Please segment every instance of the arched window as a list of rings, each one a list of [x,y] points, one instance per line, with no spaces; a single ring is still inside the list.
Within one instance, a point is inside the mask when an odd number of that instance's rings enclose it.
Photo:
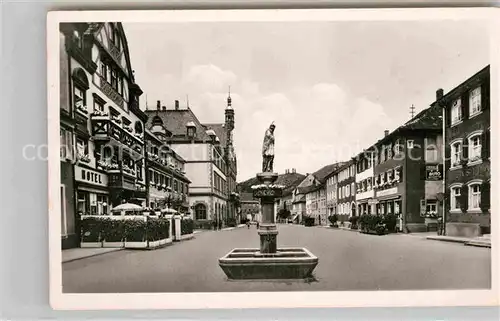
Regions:
[[[205,220],[207,215],[206,208],[206,206],[205,205],[200,203],[195,206],[195,216],[196,220]]]
[[[143,127],[141,122],[140,121],[136,121],[135,124],[134,128],[136,133],[138,134],[142,134],[143,132]]]

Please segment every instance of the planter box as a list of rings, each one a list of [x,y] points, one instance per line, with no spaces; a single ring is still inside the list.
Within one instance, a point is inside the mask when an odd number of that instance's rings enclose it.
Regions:
[[[125,248],[147,248],[148,246],[148,242],[146,241],[133,242],[129,242],[125,241],[124,244]]]
[[[172,242],[172,238],[166,238],[168,239],[163,239],[159,241],[160,243],[160,245],[164,245],[171,244]]]
[[[180,236],[180,240],[186,240],[190,239],[194,237],[194,233],[190,234],[188,234],[182,235]]]
[[[102,242],[81,242],[80,245],[81,248],[102,248],[103,246]]]
[[[124,242],[122,241],[115,242],[111,242],[103,241],[102,246],[104,248],[120,248],[124,247]]]
[[[377,235],[384,235],[388,234],[387,231],[385,231],[382,233],[378,233],[377,231],[371,230],[361,230],[360,232],[364,234]]]
[[[155,240],[157,241],[148,241],[148,248],[155,248],[160,246],[160,240]]]

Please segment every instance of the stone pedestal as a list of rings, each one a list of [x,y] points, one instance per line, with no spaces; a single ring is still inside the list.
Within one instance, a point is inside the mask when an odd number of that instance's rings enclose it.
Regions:
[[[312,272],[318,263],[318,258],[304,248],[277,248],[277,239],[278,231],[275,222],[274,203],[275,199],[282,196],[283,186],[274,185],[273,183],[278,179],[278,173],[257,173],[257,178],[260,184],[252,186],[253,192],[253,197],[261,199],[261,207],[262,219],[258,232],[260,239],[260,249],[248,248],[238,248],[234,249],[225,256],[219,259],[219,265],[229,279],[236,280],[293,279],[304,279],[310,277]]]
[[[173,240],[176,241],[180,241],[181,239],[181,216],[179,215],[174,215],[172,220],[174,224],[174,235]]]
[[[262,222],[259,226],[259,230],[258,233],[260,237],[260,252],[263,254],[275,254],[277,251],[277,237],[278,233],[275,221],[275,212],[274,207],[275,197],[281,197],[282,189],[278,187],[274,187],[272,184],[278,179],[278,173],[260,173],[256,176],[262,186],[254,189],[254,197],[260,198],[261,202]]]

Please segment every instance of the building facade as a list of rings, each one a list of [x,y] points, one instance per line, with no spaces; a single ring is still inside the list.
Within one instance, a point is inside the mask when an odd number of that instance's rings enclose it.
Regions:
[[[439,194],[443,192],[443,185],[442,150],[443,142],[441,132],[442,120],[440,107],[434,103],[430,108],[423,110],[409,121],[391,133],[386,131],[384,137],[375,144],[371,153],[374,165],[374,177],[372,181],[368,181],[366,187],[362,186],[363,190],[367,189],[375,191],[374,213],[381,215],[388,214],[395,214],[398,218],[398,229],[405,232],[416,232],[427,231],[429,226],[436,227],[438,217],[442,211],[438,199]]]
[[[146,196],[144,152],[144,123],[148,117],[139,109],[139,101],[142,91],[135,81],[131,66],[126,38],[121,23],[64,23],[60,25],[61,37],[61,89],[67,93],[61,95],[61,108],[65,116],[64,121],[73,118],[72,126],[63,125],[61,135],[66,143],[70,142],[74,148],[72,160],[73,166],[73,187],[69,182],[69,170],[65,164],[62,180],[61,195],[65,197],[61,202],[65,204],[63,221],[68,238],[71,230],[78,243],[78,215],[107,215],[111,208],[124,202],[132,202],[145,206]],[[74,199],[74,211],[76,215],[71,216],[72,198]]]
[[[327,177],[326,184],[326,199],[327,215],[330,216],[336,214],[337,214],[337,207],[338,185],[338,172],[336,171],[331,174],[331,175]]]
[[[490,192],[491,167],[490,162],[490,68],[487,66],[467,80],[442,97],[436,97],[444,108],[445,122],[445,144],[446,148],[445,179],[446,192],[445,211],[446,234],[452,236],[477,236],[490,233],[491,225]]]
[[[191,182],[189,189],[189,197],[190,207],[193,213],[193,219],[201,224],[213,221],[217,227],[221,227],[227,224],[229,218],[235,220],[238,211],[236,206],[239,202],[239,197],[236,191],[236,184],[237,164],[234,150],[232,134],[234,127],[234,112],[229,96],[225,113],[225,124],[204,124],[200,122],[189,106],[180,109],[179,101],[175,101],[175,105],[173,109],[162,106],[160,101],[157,102],[156,110],[147,110],[146,113],[150,116],[147,125],[151,131],[153,124],[159,124],[169,130],[171,134],[167,139],[167,143],[173,151],[185,161],[184,165],[187,177]]]
[[[339,168],[335,173],[333,177],[337,182],[337,190],[336,194],[337,196],[335,204],[336,209],[336,213],[340,221],[347,221],[349,217],[356,215],[356,168],[353,161],[351,160]]]
[[[146,162],[147,174],[146,178],[147,190],[147,206],[154,210],[158,211],[167,208],[174,209],[185,215],[190,214],[189,201],[189,180],[186,175],[185,168],[185,161],[165,143],[172,134],[160,124],[153,123],[152,131],[146,129],[145,133],[146,149]]]
[[[364,152],[356,156],[354,161],[356,170],[355,177],[356,190],[355,201],[358,215],[375,214],[376,212],[375,203],[376,205],[375,196],[375,192],[373,187],[373,183],[375,174],[374,169],[374,155],[372,150],[365,150]]]

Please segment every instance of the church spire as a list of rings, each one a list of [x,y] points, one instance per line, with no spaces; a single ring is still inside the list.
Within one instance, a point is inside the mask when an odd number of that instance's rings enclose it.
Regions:
[[[228,92],[227,105],[227,109],[231,109],[232,107],[232,100],[230,94],[230,85],[229,88]]]

